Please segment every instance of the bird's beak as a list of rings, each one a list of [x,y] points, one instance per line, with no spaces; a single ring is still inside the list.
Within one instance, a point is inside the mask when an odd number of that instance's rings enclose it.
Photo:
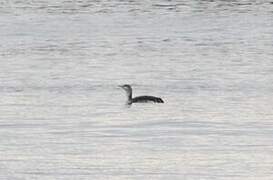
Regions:
[[[122,88],[123,86],[122,85],[118,85],[118,87]]]

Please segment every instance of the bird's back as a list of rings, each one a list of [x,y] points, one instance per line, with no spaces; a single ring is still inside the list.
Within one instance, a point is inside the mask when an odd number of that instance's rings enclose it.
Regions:
[[[132,99],[132,103],[136,103],[149,102],[160,103],[164,103],[164,101],[160,98],[152,96],[139,96],[137,97],[136,97]]]

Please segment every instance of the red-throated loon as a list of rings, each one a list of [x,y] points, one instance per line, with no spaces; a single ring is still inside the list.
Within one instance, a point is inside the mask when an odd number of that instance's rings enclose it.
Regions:
[[[161,98],[152,96],[140,96],[132,98],[132,89],[130,85],[124,84],[126,85],[118,86],[120,87],[126,91],[128,99],[127,101],[127,105],[128,103],[129,105],[133,103],[144,103],[149,102],[160,103],[164,103],[164,102]]]

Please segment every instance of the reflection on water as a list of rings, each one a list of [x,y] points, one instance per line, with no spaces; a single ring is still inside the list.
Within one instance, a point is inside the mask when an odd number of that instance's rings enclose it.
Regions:
[[[61,1],[15,1],[11,0],[0,2],[0,92],[0,179],[166,179],[272,179],[273,150],[272,76],[273,39],[272,2],[268,1],[139,1]],[[162,104],[136,104],[129,108],[125,106],[126,98],[124,93],[117,85],[130,83],[133,87],[135,96],[144,94],[162,97],[166,103]]]

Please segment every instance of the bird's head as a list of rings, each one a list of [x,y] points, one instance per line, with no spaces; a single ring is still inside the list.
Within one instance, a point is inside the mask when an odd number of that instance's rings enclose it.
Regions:
[[[120,87],[126,91],[127,92],[131,92],[132,90],[131,86],[127,84],[123,85],[118,86]]]

